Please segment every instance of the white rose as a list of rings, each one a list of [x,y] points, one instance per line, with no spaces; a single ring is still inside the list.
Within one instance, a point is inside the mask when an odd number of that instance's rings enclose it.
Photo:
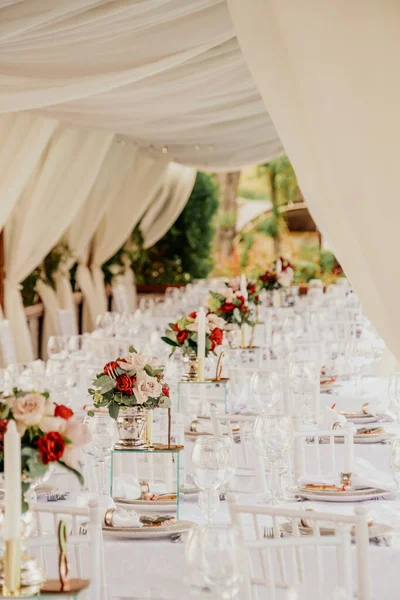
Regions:
[[[64,432],[65,437],[69,439],[74,447],[84,446],[90,442],[91,436],[87,425],[73,418],[71,418],[66,422],[66,426]]]
[[[196,332],[198,331],[198,323],[197,321],[192,323],[188,324],[185,329],[189,331]]]
[[[40,429],[45,433],[48,433],[52,431],[56,432],[61,433],[65,430],[67,424],[66,420],[60,417],[48,416],[43,416],[39,424]]]
[[[226,321],[222,318],[217,316],[216,314],[211,313],[205,318],[207,319],[207,323],[211,331],[214,329],[218,327],[218,328],[223,329],[226,324]]]
[[[15,397],[12,401],[12,412],[17,424],[21,423],[23,426],[28,427],[38,425],[42,418],[45,410],[46,400],[44,396],[38,393],[29,393],[22,397]]]
[[[158,366],[157,361],[155,358],[149,355],[140,353],[136,354],[133,354],[126,357],[121,361],[118,362],[119,367],[126,371],[134,370],[137,371],[142,371],[147,364],[152,367]]]
[[[161,395],[162,391],[162,386],[158,380],[154,377],[148,376],[144,371],[138,374],[136,382],[133,390],[138,403],[138,404],[142,404],[146,402],[148,398],[157,398]]]

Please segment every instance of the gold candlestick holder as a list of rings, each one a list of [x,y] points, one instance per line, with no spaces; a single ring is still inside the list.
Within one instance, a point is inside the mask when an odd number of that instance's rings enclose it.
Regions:
[[[4,582],[2,592],[4,597],[21,597],[21,544],[20,539],[11,539],[5,541],[4,572]]]

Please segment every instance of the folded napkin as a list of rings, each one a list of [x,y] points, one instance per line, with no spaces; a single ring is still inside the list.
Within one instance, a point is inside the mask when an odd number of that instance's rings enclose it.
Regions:
[[[373,399],[367,403],[363,407],[360,412],[363,412],[372,416],[379,416],[384,415],[387,409],[379,399]]]
[[[139,515],[134,511],[128,511],[121,508],[117,508],[106,511],[104,521],[107,526],[112,527],[121,528],[128,527],[126,528],[136,527],[140,528],[144,526],[143,525],[140,520]]]
[[[333,429],[333,426],[337,423],[339,428],[342,424],[347,423],[346,419],[344,415],[342,415],[332,408],[326,407],[324,412],[322,416],[321,429]]]
[[[377,469],[368,461],[361,458],[357,458],[355,468],[352,474],[351,483],[352,487],[356,486],[365,487],[375,487],[390,491],[396,491],[397,485],[389,474],[382,472]],[[299,485],[314,484],[324,484],[341,486],[341,482],[340,473],[328,473],[326,474],[304,474],[299,480]]]
[[[116,477],[113,484],[113,495],[115,498],[128,499],[135,500],[140,498],[142,493],[141,487],[139,482],[137,478],[132,475],[127,474]]]

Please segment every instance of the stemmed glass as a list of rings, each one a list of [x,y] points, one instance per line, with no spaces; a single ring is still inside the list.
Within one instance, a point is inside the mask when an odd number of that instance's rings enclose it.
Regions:
[[[58,400],[65,405],[71,405],[70,396],[73,388],[76,382],[76,372],[69,360],[49,359],[46,366],[46,377],[48,386],[50,390],[55,392]]]
[[[293,442],[294,435],[294,431],[291,418],[285,415],[277,414],[279,415],[260,415],[255,422],[253,432],[253,444],[255,452],[265,460],[269,461],[271,479],[270,479],[271,497],[266,500],[272,504],[277,504],[282,498],[279,463],[285,456]]]
[[[219,495],[218,491],[227,478],[227,471],[232,464],[233,455],[227,452],[226,446],[224,442],[220,437],[212,436],[204,436],[198,438],[194,446],[192,456],[193,474],[196,485],[202,490],[199,495],[199,505],[202,510],[207,522],[211,523],[213,514],[217,511],[219,504]]]
[[[293,333],[288,333],[281,331],[274,331],[272,335],[272,342],[271,346],[273,353],[276,357],[279,362],[279,370],[287,373],[287,368],[291,357],[296,348],[296,344],[295,339]]]
[[[250,386],[251,394],[259,411],[262,413],[267,413],[277,405],[280,399],[281,393],[279,375],[275,372],[262,372],[254,372],[252,376]]]
[[[390,376],[388,390],[388,395],[390,402],[389,409],[393,411],[396,415],[398,423],[400,423],[400,372],[395,372]]]
[[[50,336],[47,343],[47,351],[49,358],[58,359],[63,359],[67,357],[69,352],[68,349],[68,345],[70,338],[69,336],[60,336],[56,335],[54,336]]]
[[[198,596],[226,600],[238,599],[241,591],[246,561],[241,546],[237,529],[231,526],[208,526],[199,527],[190,531],[185,541],[185,554],[187,569],[186,580],[190,587],[192,592]]]
[[[106,413],[98,412],[94,412],[94,416],[91,417],[88,423],[88,427],[91,435],[91,440],[89,444],[83,448],[84,452],[89,455],[94,457],[97,463],[99,470],[99,496],[104,499],[106,505],[110,499],[109,486],[107,482],[106,464],[110,456],[113,445],[117,438],[116,426],[114,420]]]
[[[317,391],[320,384],[320,369],[318,364],[313,361],[295,361],[291,363],[289,370],[289,381],[292,392],[300,395],[302,400],[303,418],[303,423],[314,422],[309,413],[310,403],[313,396]]]
[[[394,439],[392,442],[391,453],[390,466],[394,480],[398,490],[400,486],[400,439]]]

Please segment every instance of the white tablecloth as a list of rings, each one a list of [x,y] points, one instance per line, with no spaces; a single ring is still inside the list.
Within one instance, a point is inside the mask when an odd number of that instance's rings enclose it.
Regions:
[[[183,543],[173,543],[168,539],[164,540],[144,541],[117,540],[106,538],[105,543],[105,558],[109,595],[109,599],[152,600],[187,600],[189,595],[185,580],[185,566],[184,547]],[[389,524],[395,528],[391,547],[378,547],[370,544],[370,558],[373,598],[381,598],[385,600],[397,600],[400,580],[398,569],[400,562],[400,495],[395,495],[393,499],[366,502],[362,503],[368,510],[371,518],[376,522]],[[379,399],[387,403],[387,380],[369,378],[364,381],[365,394],[357,399],[354,394],[354,385],[350,382],[343,383],[332,394],[321,394],[321,407],[330,406],[335,402],[337,410],[358,408],[370,398]],[[355,456],[364,458],[382,471],[390,472],[390,444],[355,445]],[[326,511],[352,511],[358,503],[342,505],[331,503],[302,503],[294,506],[305,506]],[[187,501],[181,507],[181,519],[190,520],[201,523],[202,517],[195,501]],[[222,502],[215,522],[228,522],[227,504]],[[313,560],[310,555],[310,560],[306,561],[305,568],[312,578]],[[395,422],[386,426],[387,429],[400,434],[400,427]],[[325,549],[327,570],[326,577],[329,582],[329,549]],[[245,502],[257,502],[257,498],[253,495],[240,497]],[[190,452],[193,440],[187,440],[186,453]],[[59,486],[65,487],[67,478]],[[315,600],[310,596],[307,600]]]

